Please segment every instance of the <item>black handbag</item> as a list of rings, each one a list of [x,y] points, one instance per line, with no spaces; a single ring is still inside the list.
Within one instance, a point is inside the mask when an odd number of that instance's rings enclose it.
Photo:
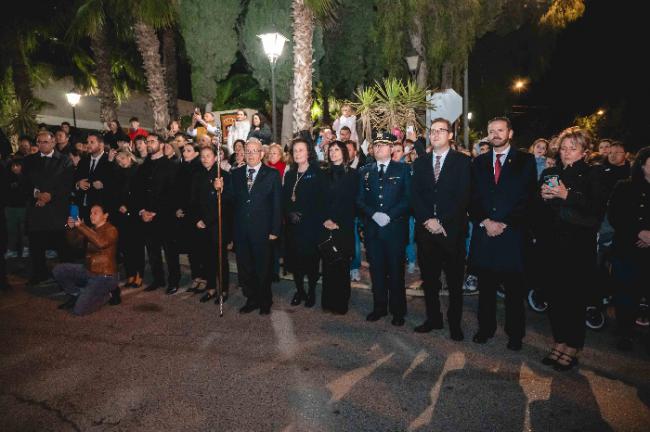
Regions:
[[[334,238],[330,232],[329,238],[322,242],[318,244],[318,248],[321,254],[323,261],[327,264],[331,264],[343,259],[343,255],[340,247],[338,247]]]

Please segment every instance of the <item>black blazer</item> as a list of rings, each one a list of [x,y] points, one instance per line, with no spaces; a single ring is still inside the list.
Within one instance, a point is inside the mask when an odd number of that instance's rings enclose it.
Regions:
[[[354,253],[354,220],[356,211],[356,198],[358,191],[359,176],[357,170],[349,167],[346,172],[342,166],[333,166],[324,172],[325,183],[324,204],[324,216],[323,221],[330,219],[338,225],[340,229],[331,231],[321,226],[321,241],[327,239],[331,233],[335,239],[337,246],[340,246],[346,256],[352,256]]]
[[[82,157],[75,171],[74,177],[75,189],[75,203],[80,206],[86,201],[86,205],[89,207],[96,203],[108,204],[113,200],[114,186],[113,182],[114,166],[108,159],[108,156],[105,152],[100,158],[92,174],[90,172],[91,155],[86,155]],[[83,179],[87,179],[91,184],[90,188],[86,192],[76,187],[77,182]],[[91,185],[95,181],[100,181],[104,184],[102,189],[96,189]]]
[[[70,195],[73,184],[73,174],[74,168],[70,158],[55,150],[51,158],[44,158],[38,153],[27,156],[24,160],[24,172],[27,179],[30,199],[27,208],[26,215],[28,231],[63,230],[65,226],[69,212]],[[50,193],[52,197],[51,201],[43,207],[35,207],[36,200],[33,195],[34,189]]]
[[[254,242],[262,242],[267,241],[270,234],[280,237],[282,217],[282,186],[279,172],[275,169],[262,164],[249,194],[247,186],[247,164],[231,171],[232,181],[230,190],[224,188],[224,195],[232,194],[234,217],[234,243],[242,242],[248,239]]]
[[[625,259],[629,259],[646,266],[650,263],[650,248],[640,248],[636,246],[639,232],[643,230],[650,230],[650,184],[644,179],[629,179],[619,182],[615,187],[610,200],[608,218],[615,230],[613,247],[615,256]]]
[[[132,190],[135,214],[138,215],[141,210],[145,210],[156,213],[157,215],[155,220],[173,220],[175,209],[173,208],[174,198],[173,194],[177,165],[169,159],[164,156],[153,161],[150,156],[139,166],[134,181]]]
[[[470,204],[470,217],[473,223],[473,233],[470,248],[470,263],[476,270],[523,272],[524,241],[527,234],[530,206],[536,190],[536,163],[533,155],[512,147],[503,165],[498,185],[494,182],[493,154],[492,150],[475,158],[472,164],[472,190]],[[485,218],[504,223],[508,226],[501,235],[496,237],[489,237],[480,224]]]
[[[213,188],[214,181],[217,176],[217,163],[209,170],[201,166],[200,170],[194,176],[191,188],[190,212],[185,218],[195,227],[198,221],[203,221],[208,231],[214,233],[218,230],[218,198],[217,191]],[[232,179],[231,174],[225,171],[221,170],[221,175],[224,182],[224,192],[221,197],[222,213],[222,235],[223,243],[230,242],[232,235],[232,193],[226,193],[226,191],[232,191],[232,187],[231,183]],[[190,189],[186,192],[190,195]]]
[[[446,231],[448,240],[454,243],[459,240],[464,240],[467,222],[467,213],[469,205],[471,188],[471,158],[461,153],[450,149],[445,159],[438,181],[435,181],[433,166],[433,154],[429,153],[422,157],[418,157],[413,164],[413,173],[411,181],[411,204],[417,224],[421,225],[429,219],[434,218],[438,219]]]

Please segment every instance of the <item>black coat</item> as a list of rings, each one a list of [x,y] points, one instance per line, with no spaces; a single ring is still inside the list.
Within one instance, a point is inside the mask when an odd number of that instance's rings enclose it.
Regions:
[[[473,230],[470,248],[470,260],[472,267],[478,270],[486,270],[512,272],[523,272],[524,245],[529,227],[528,220],[537,182],[536,165],[534,156],[512,147],[503,163],[499,183],[495,184],[493,161],[493,150],[475,158],[472,163],[472,189],[469,212],[473,225]],[[487,218],[494,221],[505,223],[507,227],[502,234],[496,237],[489,237],[480,223]]]
[[[133,192],[134,182],[138,168],[135,164],[127,168],[122,168],[117,165],[113,166],[112,185],[112,203],[110,211],[111,220],[113,220],[115,225],[119,228],[125,224],[129,218],[138,218],[137,212],[134,212]],[[121,206],[127,207],[127,213],[123,214],[118,211]]]
[[[10,171],[11,163],[6,167],[7,175],[7,191],[5,199],[6,197],[6,206],[9,207],[24,208],[30,199],[31,191],[30,192],[28,181],[24,173],[18,175]]]
[[[630,177],[631,171],[631,167],[627,160],[623,166],[614,166],[607,161],[603,164],[594,168],[599,176],[600,192],[599,203],[598,201],[600,216],[602,219],[607,211],[607,205],[610,197],[617,183]]]
[[[650,183],[642,179],[636,181],[629,179],[617,184],[611,197],[609,206],[608,217],[611,224],[615,230],[613,247],[615,256],[626,259],[631,259],[646,266],[650,264],[650,248],[640,248],[636,246],[639,232],[643,230],[650,230]]]
[[[297,169],[292,168],[286,172],[284,181],[282,199],[285,224],[287,257],[290,262],[288,267],[291,267],[297,255],[314,256],[318,255],[318,248],[324,215],[325,178],[317,163],[312,163],[297,183]],[[295,201],[291,200],[295,185]]]
[[[105,152],[98,161],[93,173],[90,173],[90,167],[91,159],[90,155],[83,156],[75,170],[74,176],[75,192],[75,203],[81,207],[85,201],[87,206],[89,207],[96,203],[107,204],[113,202],[113,190],[114,184],[113,180],[114,166],[108,159],[108,156]],[[89,189],[85,191],[76,187],[77,183],[83,179],[87,179],[91,184]],[[103,189],[95,189],[92,184],[95,181],[101,181],[103,185]]]
[[[149,156],[138,168],[132,189],[133,197],[133,209],[136,215],[142,210],[145,210],[156,213],[156,220],[163,222],[168,222],[173,220],[175,211],[174,204],[174,185],[177,168],[177,165],[167,158],[163,156],[153,161]]]
[[[596,243],[596,233],[600,224],[599,209],[598,204],[602,193],[599,181],[600,177],[596,168],[588,165],[581,159],[569,167],[563,168],[561,163],[557,167],[547,168],[542,172],[536,193],[534,211],[532,215],[535,238],[542,253],[546,256],[553,256],[565,261],[569,260],[575,264],[580,263],[580,267],[584,270],[588,270],[590,265],[595,265]],[[546,175],[558,175],[560,180],[569,190],[566,201],[559,198],[544,201],[541,197],[540,190]]]
[[[224,188],[224,196],[232,196],[234,216],[234,227],[233,232],[235,244],[249,240],[254,243],[260,243],[267,242],[270,234],[280,237],[282,221],[282,186],[279,172],[273,168],[261,164],[250,193],[247,186],[247,164],[231,171],[232,177],[231,188]]]
[[[323,173],[325,182],[324,197],[324,215],[323,222],[329,219],[338,225],[339,229],[331,231],[321,226],[321,242],[328,238],[331,233],[334,238],[336,245],[341,248],[343,254],[351,257],[354,253],[354,220],[356,212],[356,198],[358,191],[359,175],[357,170],[350,168],[345,171],[342,166],[333,166]]]
[[[272,137],[272,133],[271,129],[268,124],[263,124],[259,130],[255,130],[252,124],[247,138],[255,138],[259,139],[262,143],[267,145],[271,143]]]
[[[118,149],[118,141],[122,141],[129,142],[131,141],[128,135],[119,127],[116,133],[111,132],[110,130],[105,132],[103,136],[104,143],[108,145],[113,149]]]
[[[422,157],[418,157],[413,164],[413,173],[411,181],[411,204],[417,225],[421,225],[431,218],[437,218],[447,233],[446,241],[454,245],[466,237],[467,215],[470,200],[471,170],[471,160],[468,156],[450,149],[444,161],[437,183],[435,180],[433,166],[433,153],[428,153]]]
[[[70,196],[73,184],[73,176],[74,166],[69,158],[55,150],[51,158],[41,157],[40,153],[33,154],[25,158],[23,170],[27,179],[29,194],[29,200],[26,213],[27,227],[28,231],[64,230],[69,212]],[[35,207],[36,201],[33,195],[34,188],[52,194],[51,201],[42,207]]]
[[[195,228],[197,221],[204,221],[208,231],[213,234],[218,232],[218,197],[217,192],[214,187],[214,181],[217,176],[217,167],[216,164],[209,170],[201,166],[201,170],[193,177],[193,180],[189,215],[187,217]],[[222,237],[224,243],[230,243],[232,236],[232,194],[227,194],[223,193],[221,202],[222,214]],[[224,190],[232,190],[231,178],[231,174],[225,171],[221,170],[221,175],[224,180]]]

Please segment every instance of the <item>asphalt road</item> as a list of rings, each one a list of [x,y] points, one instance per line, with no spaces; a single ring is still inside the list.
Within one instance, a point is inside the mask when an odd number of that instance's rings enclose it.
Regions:
[[[392,327],[389,318],[374,324],[364,322],[372,299],[369,291],[354,289],[350,312],[344,317],[323,313],[319,308],[291,307],[292,283],[287,280],[274,285],[274,305],[270,316],[236,313],[245,300],[237,289],[226,304],[224,318],[219,318],[215,304],[199,304],[198,297],[182,292],[168,297],[160,290],[149,293],[138,290],[125,293],[123,305],[106,307],[89,317],[76,317],[55,308],[62,299],[54,286],[31,288],[18,285],[11,292],[0,294],[0,431],[497,431],[650,431],[650,357],[638,346],[634,352],[622,354],[613,349],[615,339],[612,330],[589,334],[579,370],[559,374],[539,363],[550,340],[547,317],[531,313],[523,351],[516,353],[505,350],[507,340],[501,329],[487,345],[480,346],[469,341],[475,329],[476,297],[466,297],[464,321],[465,343],[452,342],[443,330],[420,336],[411,330],[423,319],[423,300],[410,297],[407,324],[401,328]]]

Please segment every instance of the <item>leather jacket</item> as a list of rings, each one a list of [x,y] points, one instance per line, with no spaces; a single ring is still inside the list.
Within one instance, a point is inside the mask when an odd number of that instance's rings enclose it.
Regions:
[[[82,223],[76,229],[87,239],[86,256],[86,266],[88,271],[93,274],[100,275],[114,275],[118,274],[117,261],[118,230],[111,224],[107,222],[99,228],[91,228]]]

